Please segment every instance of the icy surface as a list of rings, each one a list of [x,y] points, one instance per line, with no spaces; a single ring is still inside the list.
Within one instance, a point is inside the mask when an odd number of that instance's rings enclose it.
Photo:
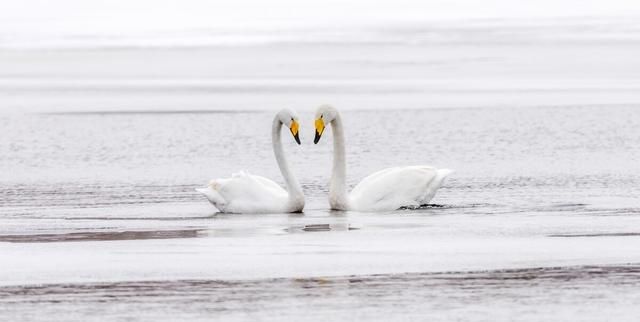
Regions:
[[[548,19],[516,22],[499,20],[427,23],[383,29],[351,29],[337,36],[330,30],[308,34],[287,30],[267,42],[253,42],[254,30],[241,32],[242,44],[222,44],[205,29],[188,32],[185,38],[205,36],[205,42],[176,45],[164,36],[159,44],[153,36],[130,39],[68,37],[48,50],[18,47],[13,39],[4,43],[0,59],[0,320],[99,320],[363,320],[422,319],[436,321],[634,320],[639,314],[640,212],[640,95],[637,19],[586,18],[572,20]],[[429,208],[377,214],[327,211],[326,194],[330,172],[331,132],[319,145],[312,145],[312,109],[320,103],[334,103],[343,113],[347,138],[348,184],[352,186],[369,173],[391,166],[424,164],[455,169]],[[308,198],[305,214],[220,215],[193,189],[242,169],[282,182],[269,147],[272,112],[284,107],[296,108],[301,116],[301,147],[283,135],[286,152]],[[82,48],[66,45],[77,39]]]

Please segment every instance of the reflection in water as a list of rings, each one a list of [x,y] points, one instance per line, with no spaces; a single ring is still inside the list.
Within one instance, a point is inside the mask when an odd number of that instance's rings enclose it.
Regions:
[[[305,232],[316,232],[339,231],[344,231],[357,230],[362,228],[362,226],[358,224],[348,223],[334,223],[330,224],[326,223],[320,224],[293,225],[292,225],[284,230],[290,233]]]

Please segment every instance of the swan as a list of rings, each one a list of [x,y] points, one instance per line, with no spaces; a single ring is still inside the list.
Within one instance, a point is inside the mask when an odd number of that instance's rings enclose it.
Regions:
[[[314,144],[318,143],[327,125],[330,124],[333,132],[333,166],[329,194],[329,202],[332,209],[337,210],[370,211],[391,211],[403,208],[417,208],[428,203],[433,197],[445,179],[452,171],[448,169],[438,169],[423,165],[388,168],[374,173],[365,178],[348,194],[346,183],[346,167],[344,139],[344,134],[341,116],[335,108],[329,105],[323,105],[317,108],[315,119],[315,133]]]
[[[281,129],[283,124],[288,127],[296,142],[300,145],[299,132],[299,119],[293,111],[285,109],[276,114],[273,120],[272,131],[272,143],[274,154],[281,172],[285,180],[286,190],[272,180],[243,171],[233,174],[231,178],[211,180],[207,188],[195,189],[206,197],[220,212],[227,213],[280,213],[301,212],[305,206],[305,201],[301,186],[292,173],[284,156],[281,139]]]

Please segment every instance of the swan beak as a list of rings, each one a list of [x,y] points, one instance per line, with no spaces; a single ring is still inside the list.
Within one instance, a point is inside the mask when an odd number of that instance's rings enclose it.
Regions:
[[[324,121],[320,118],[315,120],[315,127],[316,131],[315,133],[314,144],[317,144],[319,141],[321,137],[324,130]]]
[[[294,120],[295,121],[292,121],[290,128],[290,130],[296,142],[300,145],[301,143],[299,137],[299,126],[298,122]]]

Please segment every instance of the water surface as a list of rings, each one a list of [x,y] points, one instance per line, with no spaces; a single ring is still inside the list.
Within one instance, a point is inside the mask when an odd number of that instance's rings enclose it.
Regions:
[[[420,27],[411,35],[404,29],[380,34],[377,42],[322,41],[185,48],[151,48],[13,49],[0,51],[0,241],[0,320],[146,320],[327,320],[389,320],[394,318],[440,320],[633,320],[638,314],[638,264],[640,260],[640,122],[639,71],[634,29],[620,26],[595,34],[549,21],[523,30],[498,23],[474,36],[476,28]],[[455,169],[428,208],[378,213],[329,212],[326,199],[331,160],[331,133],[313,146],[313,108],[322,103],[334,103],[343,113],[347,142],[348,184],[352,186],[369,173],[391,166],[424,164]],[[240,215],[219,214],[193,189],[242,169],[282,182],[270,148],[270,127],[274,112],[283,107],[295,108],[301,116],[301,147],[284,134],[285,151],[308,199],[304,214]],[[548,34],[546,27],[559,32],[551,39],[531,36]],[[403,41],[388,41],[401,33]]]

